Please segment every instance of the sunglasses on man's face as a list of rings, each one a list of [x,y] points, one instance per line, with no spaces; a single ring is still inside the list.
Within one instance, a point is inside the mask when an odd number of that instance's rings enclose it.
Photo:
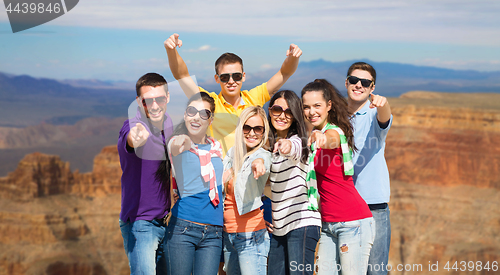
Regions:
[[[253,132],[257,135],[262,135],[264,132],[264,126],[255,126],[253,127],[246,124],[244,124],[243,127],[243,133],[245,134],[249,134],[253,129]]]
[[[212,113],[210,110],[206,109],[199,110],[192,106],[188,106],[186,110],[186,115],[190,117],[194,117],[197,114],[199,114],[200,118],[204,120],[205,120],[209,119],[212,115]]]
[[[148,107],[148,108],[152,106],[155,101],[159,106],[163,106],[165,105],[167,101],[167,97],[165,96],[159,96],[161,97],[148,98],[144,98],[142,99],[142,103],[144,107]]]
[[[370,87],[371,83],[372,85],[373,80],[359,78],[355,76],[348,76],[347,79],[349,82],[349,83],[353,85],[361,81],[361,85],[366,88]]]
[[[243,76],[243,74],[238,72],[236,73],[231,73],[233,74],[227,73],[226,73],[218,75],[220,81],[224,83],[228,82],[232,77],[233,81],[241,81]]]
[[[290,108],[287,108],[285,111],[281,106],[277,105],[273,105],[273,106],[269,108],[269,113],[275,117],[279,117],[283,112],[285,113],[285,117],[292,120],[293,116]]]

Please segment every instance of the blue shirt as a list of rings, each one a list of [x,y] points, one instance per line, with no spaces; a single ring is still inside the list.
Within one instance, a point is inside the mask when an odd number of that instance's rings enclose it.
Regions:
[[[359,111],[355,113],[353,119],[355,145],[359,151],[353,153],[354,174],[353,178],[355,186],[359,193],[367,204],[376,204],[389,202],[390,196],[390,185],[389,174],[384,154],[385,152],[385,141],[393,119],[392,115],[386,128],[381,128],[377,119],[377,108],[370,109],[368,100]]]
[[[194,222],[214,225],[223,226],[222,178],[223,170],[222,158],[217,157],[211,158],[215,171],[217,188],[219,197],[219,204],[215,207],[210,200],[209,196],[210,182],[205,182],[201,174],[200,160],[197,155],[189,151],[185,151],[180,154],[172,157],[175,171],[175,176],[179,193],[179,198],[171,210],[173,216],[182,219]],[[197,144],[199,149],[209,151],[211,148],[211,144]]]

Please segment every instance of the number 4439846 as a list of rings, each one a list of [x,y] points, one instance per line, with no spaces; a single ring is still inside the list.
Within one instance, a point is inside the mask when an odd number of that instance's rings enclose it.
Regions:
[[[52,13],[52,12],[56,13],[60,13],[61,11],[61,4],[59,3],[53,3],[55,4],[49,3],[49,4],[45,6],[44,3],[17,3],[12,9],[12,3],[9,3],[9,4],[5,10],[9,13],[15,12],[20,13]]]
[[[480,271],[485,270],[490,271],[498,271],[498,262],[496,261],[491,261],[493,262],[488,261],[484,263],[481,261],[461,261],[449,262],[449,261],[445,263],[444,269],[448,271]]]

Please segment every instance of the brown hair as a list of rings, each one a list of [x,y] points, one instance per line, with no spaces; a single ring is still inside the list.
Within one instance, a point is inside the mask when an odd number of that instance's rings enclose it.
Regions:
[[[353,63],[349,68],[347,74],[347,76],[351,75],[351,73],[355,70],[363,70],[369,72],[373,78],[373,84],[375,84],[376,80],[376,72],[374,68],[369,64],[364,62],[355,62],[357,63]]]
[[[228,64],[232,64],[237,63],[241,64],[242,70],[242,74],[243,72],[243,62],[241,58],[235,54],[233,53],[224,53],[216,60],[215,65],[215,69],[217,76],[219,73],[219,68],[224,65]]]
[[[328,122],[337,126],[343,131],[347,139],[349,147],[354,151],[357,150],[354,144],[353,131],[353,127],[351,123],[351,118],[348,111],[348,102],[340,93],[331,83],[324,79],[317,79],[312,82],[308,83],[302,90],[301,95],[303,99],[304,94],[308,92],[318,91],[322,92],[324,98],[327,104],[331,100],[331,108],[328,112],[327,122]]]
[[[141,95],[140,89],[144,86],[149,86],[153,87],[162,86],[167,84],[167,82],[164,77],[156,73],[147,73],[139,78],[139,79],[136,83],[136,92],[138,97],[142,96]],[[165,89],[166,94],[167,93],[167,89]]]

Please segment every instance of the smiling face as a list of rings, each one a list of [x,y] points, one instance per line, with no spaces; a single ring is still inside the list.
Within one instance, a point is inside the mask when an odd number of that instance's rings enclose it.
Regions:
[[[242,65],[239,63],[228,63],[230,64],[221,65],[218,71],[218,75],[215,75],[216,82],[220,84],[221,88],[221,92],[224,97],[232,98],[235,97],[240,96],[240,92],[241,90],[242,84],[245,80],[245,74],[243,71]],[[228,82],[223,82],[219,79],[219,75],[226,74],[232,74],[234,73],[242,73],[243,77],[240,81],[236,81],[231,77]]]
[[[275,101],[271,107],[278,106],[284,111],[279,115],[277,117],[271,110],[269,118],[270,116],[271,123],[276,130],[278,136],[282,138],[286,138],[288,131],[292,124],[294,120],[294,118],[293,117],[289,118],[285,113],[285,112],[289,107],[287,101],[283,97],[275,100]]]
[[[370,93],[374,91],[375,87],[373,83],[368,87],[363,87],[360,80],[356,84],[351,84],[346,78],[345,84],[347,91],[349,101],[359,103],[363,103],[367,101]],[[356,77],[360,79],[367,79],[373,81],[373,77],[368,71],[356,69],[356,70],[352,71],[350,75]]]
[[[193,117],[189,115],[185,111],[184,118],[186,127],[188,131],[188,134],[192,140],[196,143],[203,143],[203,142],[207,129],[211,123],[213,118],[211,117],[206,120],[201,118],[199,112],[196,112]],[[210,111],[210,105],[208,102],[201,100],[195,100],[188,105],[188,108],[193,106],[196,110],[201,111],[205,109]]]
[[[140,89],[141,96],[137,98],[138,100],[138,104],[143,107],[145,113],[147,117],[155,127],[162,129],[162,125],[164,118],[166,110],[166,106],[169,101],[169,93],[165,92],[164,86],[159,86],[155,87],[149,86],[142,86]]]
[[[315,129],[321,129],[325,126],[328,121],[328,112],[331,108],[331,101],[327,102],[323,96],[323,91],[309,91],[304,94],[302,98],[303,102],[304,114],[305,118],[310,122]]]
[[[263,133],[257,134],[253,128],[251,131],[247,133],[243,132],[244,140],[245,144],[247,148],[247,151],[249,151],[253,148],[259,145],[263,138]],[[251,117],[243,124],[252,127],[257,127],[259,126],[264,128],[265,129],[264,123],[262,119],[259,115],[255,115]]]

